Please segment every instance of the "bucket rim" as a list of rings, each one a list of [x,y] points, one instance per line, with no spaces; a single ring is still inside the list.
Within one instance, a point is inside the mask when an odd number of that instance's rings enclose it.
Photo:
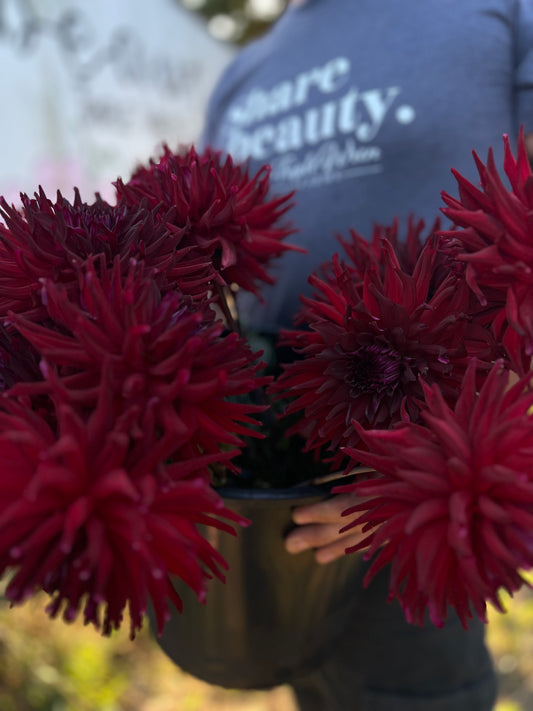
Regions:
[[[312,483],[282,488],[262,488],[231,486],[218,486],[214,487],[215,491],[224,498],[228,499],[268,501],[297,499],[323,497],[329,495],[335,487],[351,483],[355,480],[356,472],[350,472],[344,475],[341,473],[330,480],[319,483]]]

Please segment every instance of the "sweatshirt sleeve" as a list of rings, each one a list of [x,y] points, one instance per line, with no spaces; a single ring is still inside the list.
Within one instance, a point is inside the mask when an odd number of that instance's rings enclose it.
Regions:
[[[212,94],[208,103],[204,125],[198,144],[202,150],[209,146],[219,150],[224,150],[226,146],[224,131],[224,116],[236,95],[250,76],[254,76],[258,68],[267,60],[270,53],[269,32],[267,34],[253,41],[245,47],[239,50],[237,54],[223,72]]]
[[[225,76],[222,76],[214,90],[208,102],[204,124],[200,137],[198,141],[198,145],[201,151],[205,150],[208,147],[216,148],[216,134],[220,118],[222,99],[224,93],[226,82]]]
[[[516,116],[518,125],[524,125],[526,132],[533,132],[533,0],[519,0],[518,6],[516,48],[516,66],[514,88],[516,100]]]

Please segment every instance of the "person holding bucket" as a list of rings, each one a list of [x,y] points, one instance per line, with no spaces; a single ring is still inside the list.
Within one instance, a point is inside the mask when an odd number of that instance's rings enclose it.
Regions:
[[[504,132],[515,142],[520,126],[525,125],[527,146],[533,149],[533,89],[533,0],[469,0],[453,5],[435,1],[399,3],[395,0],[294,0],[268,34],[246,47],[226,70],[211,98],[202,143],[230,154],[234,160],[249,160],[251,170],[267,163],[272,166],[271,187],[275,193],[297,190],[292,219],[300,232],[291,239],[308,253],[287,252],[278,264],[277,283],[263,292],[264,302],[245,294],[238,305],[243,323],[270,338],[291,325],[301,294],[309,293],[306,276],[337,249],[335,234],[346,234],[350,227],[370,237],[374,223],[388,225],[397,217],[402,225],[412,213],[430,228],[439,213],[441,190],[454,194],[456,188],[450,167],[476,182],[472,150],[484,156],[491,145],[498,161]],[[444,628],[409,626],[396,602],[387,605],[387,573],[385,569],[366,590],[361,584],[356,592],[352,620],[327,661],[319,669],[296,676],[292,682],[301,711],[346,711],[350,709],[382,711],[484,711],[493,707],[496,695],[495,678],[481,623],[475,620],[466,632],[452,614]],[[361,532],[353,529],[341,536],[342,513],[354,500],[346,493],[294,511],[295,530],[286,538],[286,549],[294,554],[313,548],[317,562],[325,565],[360,540]],[[368,566],[361,564],[361,582]]]

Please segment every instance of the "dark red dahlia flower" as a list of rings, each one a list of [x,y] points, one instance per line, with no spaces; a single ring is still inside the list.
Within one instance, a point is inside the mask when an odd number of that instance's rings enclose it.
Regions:
[[[491,149],[486,165],[474,154],[481,182],[481,191],[454,170],[459,188],[459,199],[443,193],[443,198],[447,206],[443,211],[461,229],[443,233],[447,239],[446,249],[456,259],[465,262],[467,281],[494,323],[494,330],[508,348],[515,368],[522,372],[527,372],[533,351],[533,178],[522,130],[519,140],[516,160],[512,154],[507,136],[504,137],[505,151],[504,169],[511,187],[510,191],[499,176]],[[514,333],[508,331],[507,324]]]
[[[5,397],[0,418],[0,575],[9,569],[15,571],[4,594],[14,603],[21,603],[41,588],[54,597],[47,611],[54,616],[63,610],[65,620],[73,620],[80,613],[106,635],[122,623],[125,607],[129,606],[132,638],[141,625],[150,597],[154,607],[160,633],[169,616],[168,599],[180,610],[182,604],[169,576],[178,576],[203,599],[206,579],[215,575],[223,579],[224,560],[197,531],[197,522],[234,532],[230,523],[247,523],[224,507],[223,502],[196,470],[204,462],[192,459],[172,465],[181,467],[181,478],[173,474],[165,477],[167,484],[162,488],[158,470],[167,466],[164,460],[155,462],[149,437],[143,448],[131,447],[127,410],[114,418],[104,382],[98,404],[88,418],[62,400],[61,389],[54,386],[53,400],[56,406],[55,431],[38,414]]]
[[[470,347],[478,353],[482,350],[483,333],[465,317],[470,297],[468,288],[458,273],[449,272],[433,291],[434,270],[438,262],[438,243],[434,238],[424,245],[411,274],[402,270],[391,243],[382,239],[382,268],[377,268],[372,259],[362,282],[334,259],[330,271],[335,277],[335,283],[311,277],[310,282],[315,288],[315,297],[302,299],[304,305],[297,321],[310,329],[288,331],[283,336],[283,343],[294,348],[304,357],[287,366],[273,389],[278,396],[292,398],[286,413],[302,412],[302,417],[291,430],[307,437],[307,449],[316,449],[326,446],[331,450],[333,465],[339,465],[344,457],[339,446],[356,446],[361,436],[353,424],[354,419],[365,428],[388,428],[399,419],[404,409],[414,421],[419,418],[419,401],[422,397],[421,378],[430,383],[437,382],[451,403],[457,398]]]
[[[446,403],[438,386],[424,386],[425,398],[421,424],[404,421],[389,430],[365,430],[361,425],[353,423],[366,446],[347,450],[352,459],[375,468],[380,474],[373,480],[340,487],[368,499],[345,514],[360,512],[360,516],[348,526],[364,524],[369,536],[351,551],[370,546],[365,558],[375,557],[366,577],[366,583],[386,564],[391,564],[389,597],[400,601],[408,620],[421,624],[426,608],[434,624],[441,627],[446,617],[448,604],[455,609],[465,629],[473,612],[486,621],[486,600],[501,609],[497,594],[500,588],[513,593],[524,583],[519,571],[533,567],[533,476],[531,470],[533,451],[533,391],[522,381],[508,390],[508,372],[496,363],[479,392],[476,385],[476,363],[471,361],[458,401],[453,408]]]
[[[0,198],[0,214],[6,224],[0,223],[0,316],[5,316],[9,310],[26,314],[35,321],[42,320],[46,315],[41,299],[41,279],[49,279],[65,285],[72,297],[77,300],[77,267],[91,256],[103,257],[98,263],[110,268],[118,256],[123,271],[127,271],[131,258],[142,261],[151,269],[163,290],[179,287],[182,292],[203,296],[212,277],[212,267],[206,258],[193,258],[189,249],[182,248],[180,231],[170,232],[158,216],[145,209],[111,206],[98,197],[93,204],[83,203],[76,189],[73,205],[59,193],[55,204],[41,191],[32,199],[22,194],[22,208],[20,212]]]
[[[363,278],[371,261],[381,266],[384,254],[382,247],[383,239],[387,240],[393,247],[401,269],[405,272],[411,274],[426,241],[440,229],[440,222],[438,218],[424,237],[425,223],[422,219],[416,220],[411,214],[408,219],[405,236],[400,235],[400,221],[396,218],[391,225],[375,224],[370,241],[356,231],[351,229],[348,238],[338,237],[348,259],[347,266],[352,269]]]
[[[184,244],[193,247],[193,254],[200,257],[208,257],[225,285],[235,284],[258,295],[258,282],[271,283],[275,281],[267,272],[270,262],[287,250],[296,248],[285,243],[284,239],[295,230],[286,225],[279,225],[279,221],[289,208],[292,193],[272,199],[268,199],[270,170],[266,165],[251,179],[244,167],[233,163],[231,157],[222,158],[221,153],[208,150],[199,155],[192,147],[185,153],[174,154],[166,146],[159,162],[151,162],[150,167],[139,167],[127,184],[118,179],[116,183],[119,204],[125,204],[131,207],[146,205],[153,209],[161,208],[165,220],[180,231],[185,230]],[[172,216],[165,215],[170,208],[174,209]]]
[[[234,332],[226,333],[221,321],[215,321],[214,312],[194,306],[190,299],[174,292],[161,296],[154,280],[146,276],[142,264],[132,264],[125,280],[117,257],[113,272],[96,269],[91,259],[79,272],[81,306],[71,302],[66,288],[51,281],[43,280],[46,307],[51,324],[37,324],[15,314],[10,315],[11,323],[44,358],[47,368],[56,370],[66,399],[89,412],[95,406],[102,386],[102,370],[109,367],[108,387],[111,395],[110,406],[117,416],[126,409],[134,408],[138,415],[130,423],[132,437],[145,441],[150,434],[157,452],[165,447],[167,457],[186,450],[191,455],[220,453],[221,449],[231,447],[235,455],[242,443],[239,434],[253,434],[249,425],[256,424],[251,415],[265,408],[231,399],[268,383],[271,379],[258,376],[261,365],[255,352]],[[11,391],[15,396],[49,393],[50,383],[46,381],[17,384]]]

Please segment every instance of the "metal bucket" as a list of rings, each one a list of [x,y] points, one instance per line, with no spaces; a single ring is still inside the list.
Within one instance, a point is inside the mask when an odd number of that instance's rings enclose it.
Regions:
[[[229,688],[262,689],[289,682],[296,676],[317,667],[329,653],[343,629],[354,601],[360,558],[356,555],[348,555],[326,565],[316,563],[311,550],[293,556],[285,551],[283,539],[292,526],[290,513],[294,507],[327,498],[332,485],[287,489],[256,489],[224,488],[218,490],[228,507],[253,521],[249,527],[238,531],[237,538],[211,528],[204,533],[230,564],[226,583],[216,580],[210,581],[206,604],[200,604],[190,589],[183,584],[178,590],[183,599],[183,614],[175,614],[158,640],[164,651],[183,670],[207,682]]]

